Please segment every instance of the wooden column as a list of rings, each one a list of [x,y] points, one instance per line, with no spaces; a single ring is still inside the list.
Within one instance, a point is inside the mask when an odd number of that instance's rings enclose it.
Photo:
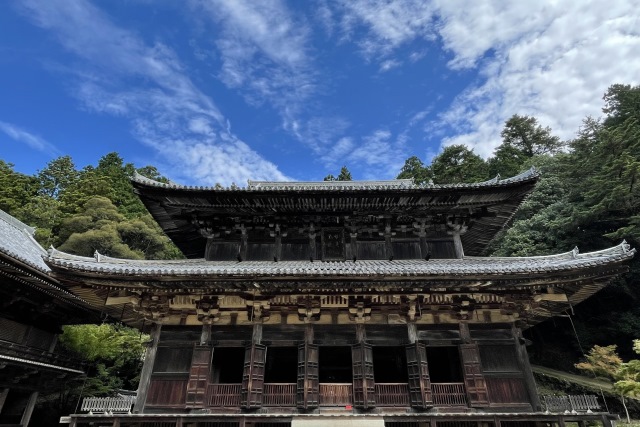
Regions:
[[[471,338],[468,324],[462,321],[459,325],[461,338],[463,343],[459,347],[460,354],[463,367],[463,374],[465,387],[470,407],[485,407],[489,405],[487,386],[482,370],[479,349],[477,343],[473,342]]]
[[[38,395],[37,391],[31,393],[29,397],[24,411],[20,422],[20,426],[27,427],[28,425],[36,403]]]
[[[9,390],[10,389],[6,388],[1,391],[0,392],[0,415],[2,412],[2,410],[8,394]]]
[[[314,330],[312,324],[307,324],[305,331],[305,342],[298,347],[298,365],[297,388],[296,399],[297,407],[304,410],[317,408],[319,405],[319,351],[318,346],[314,344]]]
[[[310,255],[311,259],[315,260],[319,258],[317,256],[316,239],[316,235],[314,226],[311,223],[309,230],[309,243]]]
[[[200,342],[199,344],[195,344],[193,352],[186,392],[186,408],[199,409],[209,405],[206,401],[206,394],[210,376],[212,353],[213,349],[209,344],[211,340],[211,325],[205,323],[202,327]]]
[[[257,409],[262,406],[264,382],[264,375],[266,360],[266,355],[267,347],[261,344],[262,334],[262,324],[260,319],[253,325],[252,344],[246,347],[245,354],[242,388],[242,406],[246,409]]]
[[[535,381],[522,335],[521,330],[513,322],[512,327],[512,334],[514,339],[514,343],[519,364],[524,376],[525,385],[530,398],[530,402],[534,411],[542,411],[542,406],[539,398]]]
[[[415,322],[409,321],[407,324],[407,330],[409,343],[415,343],[418,341],[418,337],[417,328]]]
[[[408,382],[410,401],[411,406],[416,408],[425,409],[432,406],[433,399],[427,361],[426,346],[423,344],[416,341],[413,343],[405,346],[406,351],[407,363]]]
[[[373,367],[372,346],[363,342],[352,346],[352,361],[353,383],[353,390],[354,406],[361,409],[370,409],[375,407],[375,387],[373,371]]]
[[[245,260],[247,259],[248,237],[247,229],[245,227],[243,223],[240,227],[241,233],[241,240],[239,252],[240,258],[241,260]]]
[[[134,413],[143,413],[146,401],[156,355],[161,331],[161,325],[157,323],[152,325],[151,335],[151,342],[146,352],[137,393],[137,398],[134,407]]]
[[[452,235],[453,239],[456,258],[460,259],[464,258],[464,253],[463,246],[461,240],[461,236],[460,232],[453,232]]]

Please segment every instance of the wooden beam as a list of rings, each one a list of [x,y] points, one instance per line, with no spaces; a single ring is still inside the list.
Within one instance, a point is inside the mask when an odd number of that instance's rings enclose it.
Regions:
[[[144,412],[144,408],[146,401],[155,359],[157,352],[157,348],[161,332],[161,324],[154,324],[150,335],[152,339],[151,345],[147,350],[144,361],[137,393],[137,398],[134,407],[134,413],[140,413]]]
[[[37,399],[38,395],[37,391],[31,393],[27,401],[27,403],[20,422],[20,425],[25,427],[29,425],[29,422],[35,406]]]
[[[511,329],[514,340],[518,362],[524,375],[525,386],[529,395],[532,408],[535,411],[541,411],[542,409],[541,403],[539,398],[535,381],[522,335],[520,328],[516,327],[514,322]]]

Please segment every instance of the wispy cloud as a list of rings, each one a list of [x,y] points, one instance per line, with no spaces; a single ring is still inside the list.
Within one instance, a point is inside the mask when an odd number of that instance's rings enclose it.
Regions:
[[[77,56],[79,70],[75,75],[77,89],[75,94],[88,110],[120,116],[130,120],[136,137],[162,154],[174,167],[174,174],[206,184],[236,182],[241,183],[250,178],[280,180],[286,178],[273,163],[266,160],[228,131],[227,121],[213,101],[192,82],[174,51],[162,43],[147,44],[134,33],[116,25],[99,9],[86,0],[28,0],[22,3],[25,14],[38,25],[50,31],[65,48]]]
[[[599,114],[602,103],[601,96],[612,83],[636,83],[640,81],[637,71],[640,67],[640,27],[637,13],[640,4],[638,0],[539,2],[507,2],[499,0],[474,1],[448,0],[395,2],[383,0],[337,0],[332,3],[335,14],[339,14],[345,38],[359,46],[367,59],[378,61],[382,70],[393,61],[403,60],[401,48],[415,42],[422,41],[438,45],[449,55],[448,66],[454,73],[464,69],[477,71],[479,81],[466,89],[440,118],[439,123],[424,123],[429,130],[446,128],[448,135],[444,144],[463,143],[475,148],[480,155],[489,156],[500,142],[500,131],[506,119],[515,113],[533,115],[563,138],[571,138],[585,116]],[[409,61],[420,60],[425,50],[409,54]]]
[[[458,134],[445,140],[445,144],[463,143],[476,149],[479,154],[488,156],[499,143],[499,134],[506,119],[515,113],[535,116],[562,138],[572,138],[583,120],[587,115],[599,115],[602,104],[601,98],[607,87],[614,83],[640,83],[637,71],[640,67],[640,28],[637,17],[639,2],[621,0],[605,3],[594,1],[561,2],[552,4],[537,2],[497,4],[499,3],[474,2],[463,7],[457,2],[442,2],[440,10],[444,23],[440,31],[444,44],[454,55],[450,63],[453,68],[479,66],[484,77],[483,82],[466,90],[442,117]],[[490,49],[493,54],[487,59],[486,54]]]
[[[52,144],[48,142],[39,136],[25,130],[13,124],[2,121],[0,121],[0,130],[15,141],[25,144],[31,148],[53,156],[60,154],[59,150]]]
[[[394,136],[388,129],[379,129],[357,140],[349,137],[341,138],[329,151],[324,154],[323,159],[332,170],[344,165],[356,165],[363,176],[357,176],[358,179],[369,179],[392,178],[397,175],[407,157],[406,136],[402,134]]]
[[[219,76],[223,83],[231,88],[242,90],[246,99],[251,103],[259,105],[266,102],[281,112],[297,108],[316,88],[315,73],[309,53],[308,40],[310,29],[303,17],[294,15],[282,1],[277,0],[256,2],[244,0],[231,1],[215,0],[201,0],[195,2],[197,11],[202,12],[209,17],[209,21],[216,29],[213,41],[219,52],[222,64]]]

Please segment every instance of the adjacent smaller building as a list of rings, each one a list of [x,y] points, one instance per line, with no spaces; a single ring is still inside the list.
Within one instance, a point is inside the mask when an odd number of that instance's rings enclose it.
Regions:
[[[33,237],[35,230],[0,209],[0,426],[27,426],[39,394],[56,391],[61,383],[84,376],[83,366],[80,361],[63,356],[56,351],[57,337],[61,333],[61,325],[95,322],[98,318],[85,302],[69,292],[56,280],[50,277],[50,268],[42,261],[46,252]]]

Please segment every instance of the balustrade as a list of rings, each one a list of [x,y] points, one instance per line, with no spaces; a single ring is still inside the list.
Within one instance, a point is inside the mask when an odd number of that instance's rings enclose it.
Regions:
[[[376,404],[380,406],[403,406],[405,407],[410,405],[409,396],[409,389],[407,383],[376,383],[375,386],[376,400]]]
[[[294,406],[296,405],[296,383],[265,383],[263,391],[263,406],[275,406],[279,407]]]
[[[431,383],[433,403],[436,406],[466,406],[467,404],[465,389],[463,383]]]
[[[130,413],[133,405],[135,404],[136,396],[124,396],[120,397],[88,397],[84,398],[81,407],[81,411],[92,413]]]
[[[209,399],[209,405],[219,407],[239,407],[241,404],[241,396],[242,384],[209,384],[207,392]]]
[[[322,384],[319,385],[320,403],[319,401],[320,406],[342,406],[351,405],[353,402],[353,389],[351,383],[342,383]]]

